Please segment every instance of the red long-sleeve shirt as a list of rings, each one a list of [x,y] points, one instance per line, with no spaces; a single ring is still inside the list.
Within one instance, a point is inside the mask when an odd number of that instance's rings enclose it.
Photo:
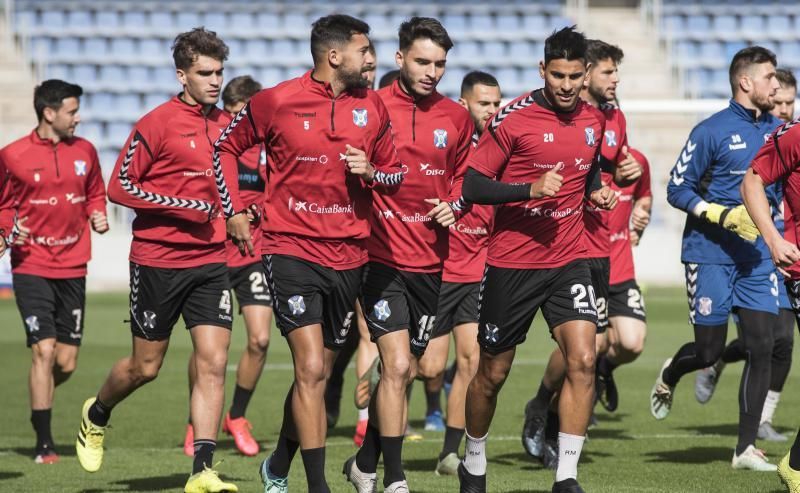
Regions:
[[[24,226],[30,229],[30,240],[25,244],[11,249],[12,269],[14,273],[34,275],[54,279],[78,278],[86,276],[86,266],[91,257],[91,234],[88,218],[94,210],[106,214],[105,189],[96,150],[90,142],[77,136],[54,144],[49,140],[41,139],[35,131],[0,150],[0,177],[5,176],[0,197],[0,228],[8,234],[12,230],[15,217],[26,218]]]
[[[245,209],[238,187],[238,157],[256,144],[265,143],[268,153],[268,179],[265,192],[262,253],[290,255],[338,270],[355,268],[368,261],[364,241],[370,234],[371,191],[361,178],[348,172],[345,159],[348,145],[363,150],[376,170],[376,180],[394,184],[402,181],[402,171],[393,142],[389,115],[383,103],[375,92],[367,89],[346,91],[334,97],[330,84],[315,80],[310,70],[304,75],[257,93],[237,116],[217,143],[218,159],[214,162],[221,177],[219,190],[225,215],[229,217]]]
[[[226,233],[224,221],[219,215],[219,200],[212,162],[214,140],[220,135],[230,121],[230,115],[214,107],[206,116],[202,111],[202,105],[188,105],[177,96],[149,112],[137,122],[118,159],[110,180],[108,194],[111,201],[135,210],[130,260],[142,265],[164,268],[185,268],[226,261],[225,243]]]
[[[460,105],[436,92],[417,101],[402,89],[397,81],[390,86],[378,91],[389,112],[393,127],[398,156],[404,165],[405,180],[399,190],[388,190],[383,187],[375,187],[372,217],[372,235],[366,240],[370,259],[401,270],[416,272],[440,272],[448,255],[448,230],[426,215],[434,206],[423,200],[436,198],[454,203],[459,202],[463,178],[475,128],[468,112]]]
[[[633,252],[629,234],[631,216],[634,204],[638,199],[652,196],[649,163],[645,156],[635,149],[630,149],[630,152],[642,166],[642,176],[634,183],[625,187],[620,187],[612,182],[611,187],[618,196],[617,206],[608,213],[608,225],[610,244],[610,285],[618,284],[628,280],[635,279],[635,272],[633,258]]]

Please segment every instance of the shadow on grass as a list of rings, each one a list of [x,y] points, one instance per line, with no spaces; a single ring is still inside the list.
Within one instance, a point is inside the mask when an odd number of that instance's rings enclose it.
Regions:
[[[0,471],[0,481],[14,479],[24,476],[25,475],[21,472],[15,471]]]
[[[10,447],[8,448],[0,448],[0,453],[4,452],[11,453],[31,458],[32,459],[35,455],[35,447]],[[62,446],[57,448],[58,455],[62,457],[67,456],[75,456],[76,454],[74,446]]]
[[[708,464],[714,462],[730,462],[732,455],[732,447],[691,447],[693,448],[665,451],[649,452],[644,455],[648,457],[647,462],[665,462],[681,464]]]
[[[595,427],[588,431],[588,437],[589,441],[596,439],[619,440],[632,440],[633,438],[627,434],[626,430],[620,429],[611,429],[599,427]]]
[[[437,460],[436,456],[431,458],[409,459],[403,459],[403,465],[404,469],[409,471],[426,472],[433,472],[436,468],[437,464]]]
[[[725,424],[696,425],[680,427],[680,429],[701,434],[713,434],[731,436],[738,436],[738,423],[727,423]]]
[[[135,478],[117,481],[111,484],[128,487],[127,491],[136,492],[148,492],[172,490],[183,488],[189,476],[184,473],[177,473],[168,476],[152,477]],[[242,478],[225,477],[224,479],[234,483],[244,481]]]
[[[609,422],[621,422],[631,415],[627,413],[620,413],[616,412],[612,413],[608,413],[603,411],[596,415],[596,417],[600,426],[604,423]]]

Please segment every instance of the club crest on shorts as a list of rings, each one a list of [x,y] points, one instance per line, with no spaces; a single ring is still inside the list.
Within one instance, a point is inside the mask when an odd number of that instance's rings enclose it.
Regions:
[[[145,327],[149,329],[155,329],[157,315],[153,312],[148,310],[143,312],[143,318],[142,322]]]
[[[306,311],[306,307],[303,296],[299,295],[295,295],[288,299],[288,304],[290,309],[293,316],[297,316],[301,315]]]
[[[373,310],[374,317],[383,322],[387,320],[391,315],[391,311],[387,300],[382,299],[375,303]]]
[[[74,170],[76,175],[79,176],[85,176],[87,172],[87,162],[83,160],[75,160],[74,163]]]
[[[606,130],[605,135],[606,143],[608,147],[615,147],[617,144],[617,140],[616,134],[614,130]]]
[[[38,332],[40,327],[39,324],[38,317],[34,315],[25,318],[25,322],[28,328],[28,333]]]
[[[588,146],[592,147],[594,146],[596,141],[595,138],[595,132],[594,128],[590,127],[586,127],[585,130],[585,136],[586,142]]]
[[[361,108],[357,108],[352,110],[353,116],[353,123],[357,126],[362,128],[367,126],[368,122],[368,110]]]
[[[486,323],[486,327],[485,340],[493,344],[498,342],[499,327],[491,323]]]
[[[438,149],[443,149],[447,147],[448,141],[448,135],[446,129],[435,129],[433,132],[434,142],[434,146]]]
[[[707,297],[702,297],[698,299],[698,306],[697,310],[701,315],[705,316],[709,316],[712,312],[712,305],[713,303],[711,299]]]

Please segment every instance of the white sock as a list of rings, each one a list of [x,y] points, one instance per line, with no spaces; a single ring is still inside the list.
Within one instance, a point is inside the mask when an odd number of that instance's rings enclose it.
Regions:
[[[577,466],[585,439],[585,436],[578,436],[559,432],[558,437],[559,457],[555,481],[558,482],[570,478],[577,479]]]
[[[358,420],[360,421],[367,420],[369,417],[369,412],[368,408],[363,408],[365,409],[359,409],[358,412]]]
[[[762,424],[766,422],[771,423],[780,398],[780,392],[775,392],[770,390],[767,394],[764,404],[761,417],[760,423]]]
[[[487,462],[485,448],[488,434],[481,438],[474,438],[465,432],[466,438],[465,456],[463,462],[465,469],[471,474],[477,476],[482,476],[486,474]]]

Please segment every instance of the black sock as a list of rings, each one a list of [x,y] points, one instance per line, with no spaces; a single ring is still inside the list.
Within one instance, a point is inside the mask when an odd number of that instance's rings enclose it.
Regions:
[[[245,416],[246,409],[253,394],[253,389],[249,390],[237,385],[236,385],[231,406],[229,412],[229,417],[232,419],[240,418]]]
[[[736,447],[736,454],[739,455],[750,445],[754,445],[756,440],[760,419],[760,415],[755,415],[740,413],[739,420],[738,440]]]
[[[46,409],[44,410],[32,410],[30,420],[36,433],[36,452],[38,453],[45,449],[52,449],[54,445],[51,430],[51,409]]]
[[[772,357],[771,380],[769,390],[776,392],[781,392],[788,376],[791,366],[794,334],[793,333],[795,323],[794,313],[790,310],[781,309],[778,315],[778,319],[774,332],[774,345]]]
[[[597,373],[606,377],[611,375],[614,370],[618,365],[612,361],[604,354],[599,357],[597,361]]]
[[[90,421],[95,425],[103,427],[107,425],[111,414],[112,408],[102,403],[98,397],[88,410],[88,416]]]
[[[559,417],[557,411],[552,410],[548,408],[544,435],[546,441],[557,441],[560,425]]]
[[[729,343],[724,350],[721,358],[723,362],[727,364],[736,362],[744,360],[745,356],[742,345],[740,339],[735,339]]]
[[[536,400],[545,405],[549,405],[550,401],[551,401],[554,394],[555,394],[555,390],[548,389],[545,385],[543,380],[541,381],[535,397],[535,401]]]
[[[440,389],[429,393],[426,389],[426,401],[427,405],[426,416],[430,415],[437,411],[441,413],[440,394],[441,394]]]
[[[380,436],[380,443],[384,458],[384,477],[383,479],[384,487],[387,487],[393,483],[405,480],[405,476],[403,471],[401,458],[402,452],[403,436],[398,436],[392,437]]]
[[[356,455],[356,463],[359,470],[366,473],[375,473],[377,469],[377,465],[382,449],[380,438],[379,430],[369,421],[362,446],[358,451]]]
[[[212,468],[213,456],[216,446],[216,442],[213,440],[204,439],[206,440],[194,440],[194,456],[192,474],[196,474],[203,471],[205,467]]]
[[[774,345],[773,330],[777,320],[777,316],[769,313],[741,308],[738,310],[740,330],[740,341],[746,358],[739,389],[739,402],[740,416],[737,452],[739,454],[750,445],[754,445],[756,438],[764,402],[769,389]]]
[[[800,471],[800,430],[799,428],[793,445],[790,451],[789,464],[792,469],[796,471]]]
[[[281,477],[288,477],[288,475],[291,463],[299,447],[299,442],[290,439],[281,433],[278,442],[270,460],[269,467],[270,472],[275,475]]]
[[[449,454],[452,453],[458,454],[461,442],[466,430],[462,428],[457,428],[446,426],[443,448],[439,456],[440,460]]]
[[[301,454],[307,478],[308,491],[311,493],[331,493],[325,478],[325,446],[320,448],[301,450]]]
[[[684,344],[674,356],[671,363],[662,373],[662,380],[668,385],[673,387],[677,385],[682,376],[694,371],[711,366],[720,358],[724,349],[727,332],[727,323],[713,326],[699,325],[694,326],[695,341]]]

